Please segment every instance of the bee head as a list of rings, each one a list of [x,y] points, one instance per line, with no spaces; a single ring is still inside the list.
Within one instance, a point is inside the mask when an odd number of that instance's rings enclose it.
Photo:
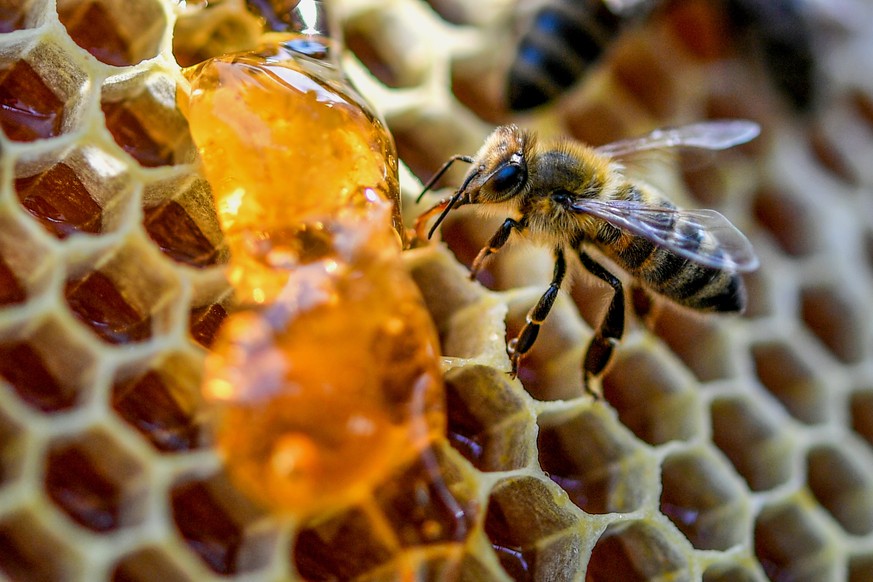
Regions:
[[[527,159],[533,145],[533,136],[513,125],[499,127],[489,136],[475,157],[474,165],[468,174],[459,192],[462,203],[484,204],[506,202],[523,191],[528,182]]]

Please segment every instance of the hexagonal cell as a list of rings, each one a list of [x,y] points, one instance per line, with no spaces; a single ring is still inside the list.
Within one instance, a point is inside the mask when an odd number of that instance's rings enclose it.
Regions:
[[[450,89],[455,99],[478,118],[494,125],[506,124],[510,116],[505,95],[506,77],[514,51],[496,51],[481,47],[478,52],[467,55],[455,55],[450,64]],[[492,41],[496,47],[503,41],[504,37],[497,37]]]
[[[35,160],[20,160],[16,165],[14,186],[19,202],[46,230],[62,240],[76,233],[95,234],[114,231],[124,219],[133,186],[124,164],[119,160],[94,147],[86,146],[50,155],[44,155]]]
[[[0,62],[0,101],[12,104],[0,109],[0,126],[7,137],[12,141],[26,142],[53,137],[61,134],[65,113],[64,102],[29,63],[23,59],[12,62]]]
[[[70,36],[77,44],[103,63],[116,66],[129,66],[157,56],[166,24],[165,15],[159,4],[153,1],[141,2],[131,4],[122,0],[91,0],[83,2],[75,0],[59,0],[57,4],[58,16]]]
[[[866,352],[864,344],[865,326],[866,319],[861,312],[860,305],[846,294],[846,290],[834,285],[819,285],[805,288],[801,292],[801,316],[805,324],[822,342],[839,361],[849,364],[859,362]]]
[[[829,416],[828,395],[825,383],[803,357],[789,344],[779,341],[768,341],[752,345],[751,350],[757,376],[766,389],[781,402],[787,411],[795,418],[807,424],[816,424],[826,422]]]
[[[745,490],[732,472],[710,453],[702,451],[689,451],[667,456],[662,465],[662,487],[660,509],[685,535],[695,548],[705,550],[726,550],[745,541],[748,526],[751,521],[750,508],[745,497]]]
[[[306,580],[351,580],[370,572],[387,562],[400,551],[393,537],[378,534],[384,526],[382,518],[369,507],[355,507],[328,518],[320,523],[302,528],[298,533],[292,549],[292,560],[299,574]]]
[[[423,14],[413,8],[408,4],[403,4],[390,11],[378,9],[360,11],[345,21],[343,31],[346,45],[381,83],[391,88],[407,88],[421,85],[430,67],[430,59],[424,57],[428,47],[422,45],[423,36],[417,29],[411,28],[404,23],[409,19],[422,18]],[[386,35],[386,29],[392,31]]]
[[[639,438],[652,445],[657,445],[674,440],[687,440],[699,432],[700,402],[693,385],[685,378],[650,350],[646,349],[619,350],[612,366],[603,379],[603,396],[616,410],[623,424],[634,432]]]
[[[729,332],[726,330],[725,321],[731,315],[701,314],[664,301],[660,303],[654,323],[653,330],[683,362],[702,383],[731,377],[735,375],[735,364],[731,354],[732,350]]]
[[[75,578],[80,568],[66,543],[39,523],[34,515],[26,511],[22,511],[0,518],[0,572],[6,575],[11,580],[61,580]]]
[[[44,483],[49,498],[74,521],[85,527],[98,532],[107,532],[139,523],[144,519],[147,505],[144,471],[140,463],[123,450],[111,436],[102,432],[93,431],[73,438],[58,439],[51,444],[47,453]]]
[[[228,251],[224,243],[209,184],[201,179],[192,179],[187,175],[177,179],[150,183],[144,191],[144,227],[149,236],[162,252],[175,261],[192,267],[203,268],[228,261]]]
[[[713,400],[710,411],[712,423],[712,440],[730,460],[737,472],[742,476],[753,491],[763,491],[771,489],[786,482],[790,478],[793,445],[789,436],[761,413],[760,407],[754,402],[741,397],[726,397]]]
[[[5,484],[15,479],[20,475],[25,453],[23,449],[24,428],[3,413],[0,413],[0,486]]]
[[[71,61],[65,49],[38,37],[30,44],[6,47],[0,61],[0,101],[5,105],[0,110],[0,127],[10,140],[20,142],[29,142],[58,136],[69,131],[78,120],[82,111],[81,87],[89,82],[88,74]]]
[[[111,582],[149,582],[157,580],[164,582],[190,582],[194,580],[182,572],[165,551],[157,547],[145,547],[125,556],[118,561],[111,572]]]
[[[270,560],[277,534],[274,528],[264,527],[262,510],[257,508],[232,485],[225,474],[219,474],[207,479],[182,482],[172,487],[170,494],[172,517],[179,533],[192,551],[213,571],[222,575],[244,574],[265,567]]]
[[[849,534],[862,536],[873,532],[873,480],[866,468],[858,463],[857,456],[850,456],[844,451],[829,445],[813,447],[807,454],[807,483],[810,490],[817,500],[840,524]]]
[[[140,247],[130,245],[117,249],[113,248],[103,257],[89,257],[91,264],[96,263],[97,268],[89,268],[89,264],[74,267],[64,286],[64,295],[68,305],[79,321],[105,342],[115,345],[147,341],[154,335],[167,332],[171,323],[172,302],[179,288],[178,278],[164,264],[151,257]]]
[[[791,256],[800,257],[810,254],[818,249],[820,240],[816,222],[816,212],[811,208],[800,197],[773,187],[758,190],[753,201],[753,213],[760,224],[766,228],[784,252]]]
[[[144,167],[156,167],[191,162],[195,156],[195,151],[186,120],[176,105],[176,88],[173,80],[164,75],[147,72],[145,77],[110,79],[102,86],[101,105],[107,128],[118,145]]]
[[[584,566],[582,553],[578,550],[584,543],[576,511],[558,497],[550,484],[534,477],[519,477],[504,479],[492,489],[485,518],[484,529],[505,571],[513,580],[574,580]]]
[[[535,417],[523,399],[513,391],[504,372],[487,367],[475,365],[452,369],[445,376],[446,404],[448,419],[448,439],[452,446],[462,454],[480,471],[501,471],[519,469],[529,465],[535,452],[530,445],[534,438],[535,428]]]
[[[834,546],[834,541],[826,537],[823,528],[811,519],[809,512],[812,506],[809,499],[796,499],[787,502],[763,508],[758,515],[754,530],[754,547],[756,557],[766,573],[771,580],[833,580],[837,579],[839,553]]]
[[[52,270],[58,259],[43,245],[34,240],[26,228],[9,213],[0,213],[0,306],[10,306],[23,303],[31,296],[37,295],[50,286]]]
[[[591,554],[585,579],[590,582],[603,582],[619,580],[630,582],[655,580],[690,581],[691,577],[689,565],[682,551],[671,544],[660,530],[647,522],[637,521],[620,521],[610,525],[600,537]]]
[[[564,122],[568,133],[580,141],[593,145],[603,145],[629,136],[630,130],[627,119],[622,117],[620,108],[611,107],[595,99],[586,101],[574,106],[567,111]]]
[[[400,547],[423,546],[465,541],[474,527],[480,512],[478,501],[478,474],[468,473],[452,460],[440,447],[445,444],[423,450],[419,456],[389,476],[374,494],[374,502],[396,537]]]
[[[20,335],[0,339],[0,377],[10,384],[20,399],[37,410],[48,413],[63,411],[72,408],[87,398],[93,385],[95,373],[95,357],[74,338],[70,336],[68,330],[52,318],[32,330],[23,331]]]
[[[540,428],[537,443],[541,468],[554,481],[566,491],[571,501],[585,512],[595,514],[632,512],[641,507],[652,485],[647,477],[653,469],[654,459],[649,458],[630,434],[604,407],[596,406],[574,413],[550,413],[541,415],[538,420]]]
[[[169,353],[158,360],[120,370],[116,374],[112,387],[111,402],[114,411],[144,436],[155,447],[162,452],[184,451],[203,446],[207,438],[200,384],[202,377],[202,362]]]
[[[853,555],[849,558],[848,571],[848,582],[870,582],[873,571],[873,553]]]

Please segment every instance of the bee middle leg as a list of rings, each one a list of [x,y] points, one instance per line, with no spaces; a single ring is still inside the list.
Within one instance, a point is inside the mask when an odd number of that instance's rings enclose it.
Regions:
[[[486,246],[481,249],[473,261],[470,272],[470,279],[474,280],[489,258],[500,250],[506,243],[513,230],[520,230],[524,229],[525,225],[523,221],[518,221],[511,218],[507,218],[491,238]]]
[[[592,274],[610,285],[613,290],[613,296],[602,321],[595,331],[586,351],[582,365],[584,390],[592,396],[599,399],[603,395],[591,387],[590,383],[593,378],[598,376],[604,371],[612,356],[615,346],[622,337],[624,328],[625,311],[623,287],[621,281],[592,258],[584,251],[579,251],[578,255],[583,266]]]
[[[549,313],[557,297],[563,280],[566,274],[566,262],[563,249],[557,247],[554,252],[555,262],[552,280],[549,287],[536,304],[531,308],[526,317],[526,323],[516,338],[512,339],[507,347],[512,367],[510,373],[512,377],[516,376],[520,359],[531,349],[538,335],[541,325]]]

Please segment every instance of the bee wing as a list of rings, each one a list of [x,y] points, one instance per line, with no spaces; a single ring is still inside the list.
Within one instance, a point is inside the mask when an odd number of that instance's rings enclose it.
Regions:
[[[653,207],[636,202],[624,200],[581,199],[574,202],[571,207],[574,211],[593,215],[620,229],[642,237],[681,256],[706,267],[738,271],[752,271],[758,267],[759,262],[750,242],[727,218],[717,211],[708,209],[685,210]]]
[[[716,150],[726,149],[749,141],[759,135],[760,127],[757,123],[746,120],[718,120],[692,124],[673,128],[658,129],[644,136],[616,141],[596,148],[596,152],[614,157],[619,157],[649,150],[682,147]]]

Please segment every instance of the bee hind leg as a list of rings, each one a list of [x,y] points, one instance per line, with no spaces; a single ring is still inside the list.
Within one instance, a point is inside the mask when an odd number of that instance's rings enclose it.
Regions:
[[[611,359],[615,346],[622,337],[624,328],[625,311],[623,287],[621,281],[582,250],[578,255],[583,266],[592,274],[610,285],[613,290],[613,296],[607,309],[606,314],[591,339],[582,363],[584,388],[586,392],[596,399],[602,398],[602,394],[591,386],[591,379],[600,376]]]
[[[554,252],[555,262],[552,280],[549,287],[527,314],[525,324],[518,336],[510,341],[507,347],[512,367],[510,373],[512,377],[516,376],[520,359],[531,349],[538,335],[540,327],[552,308],[559,292],[563,280],[566,274],[566,262],[563,249],[557,247]]]

